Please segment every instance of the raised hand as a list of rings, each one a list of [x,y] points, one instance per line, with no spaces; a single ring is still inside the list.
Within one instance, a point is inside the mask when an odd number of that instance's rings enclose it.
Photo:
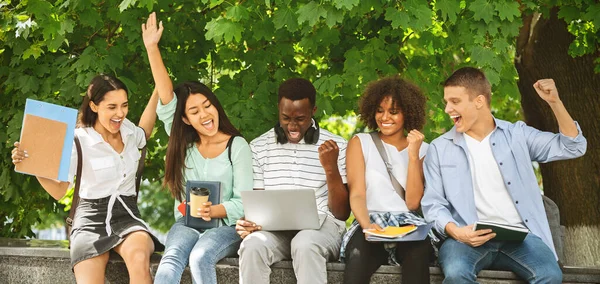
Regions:
[[[11,153],[12,163],[16,165],[18,163],[19,163],[29,156],[27,152],[27,151],[20,149],[20,141],[19,143],[18,141],[14,143],[14,147]]]
[[[334,140],[328,140],[321,144],[318,149],[320,162],[322,166],[326,172],[333,171],[338,171],[338,165],[337,165],[339,153],[339,148]]]
[[[412,129],[408,134],[407,137],[408,143],[408,152],[409,158],[414,159],[419,159],[419,156],[420,148],[424,139],[424,135],[420,132],[417,130]]]
[[[539,79],[533,86],[536,91],[541,98],[545,101],[550,104],[560,102],[560,99],[558,93],[557,88],[553,79]]]
[[[163,25],[161,20],[157,25],[156,13],[154,12],[149,15],[146,23],[142,25],[142,31],[143,41],[146,48],[158,45],[163,31],[164,30]]]

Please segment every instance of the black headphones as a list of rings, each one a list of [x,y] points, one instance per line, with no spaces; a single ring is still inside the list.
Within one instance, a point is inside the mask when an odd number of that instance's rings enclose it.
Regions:
[[[315,144],[318,142],[320,129],[318,123],[316,123],[313,118],[313,123],[309,129],[305,132],[304,139],[305,143],[310,144]],[[285,132],[278,121],[274,127],[275,134],[277,143],[284,144],[288,143],[287,135],[286,137]]]

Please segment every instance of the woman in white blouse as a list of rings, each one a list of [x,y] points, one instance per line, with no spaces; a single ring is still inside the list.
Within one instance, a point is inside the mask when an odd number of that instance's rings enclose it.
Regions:
[[[130,283],[152,283],[149,265],[150,256],[157,246],[162,246],[150,233],[147,225],[140,217],[136,202],[135,175],[141,155],[138,150],[144,146],[152,131],[156,118],[155,110],[158,98],[155,91],[140,120],[138,127],[126,118],[128,111],[128,94],[126,86],[119,79],[106,75],[98,75],[91,81],[79,112],[78,126],[74,134],[79,138],[82,150],[82,173],[80,177],[80,199],[73,222],[70,241],[71,262],[77,283],[104,283],[105,270],[111,249],[121,255],[125,262],[130,276]],[[69,177],[70,182],[63,182],[41,177],[36,177],[41,185],[57,200],[63,197],[72,184],[77,166],[77,152],[74,144],[72,151]],[[26,149],[21,149],[16,141],[12,154],[13,163],[17,164],[28,157]]]
[[[349,141],[347,152],[347,168],[350,205],[356,219],[344,237],[340,254],[345,263],[344,283],[368,283],[371,276],[383,263],[402,264],[402,283],[429,283],[429,264],[432,248],[429,238],[423,241],[407,242],[367,242],[363,230],[369,229],[380,230],[387,226],[399,226],[408,224],[421,225],[426,223],[417,213],[423,193],[423,174],[422,163],[427,146],[423,141],[424,137],[417,129],[422,129],[425,122],[425,98],[418,87],[396,76],[390,76],[368,84],[359,105],[361,118],[369,129],[378,129],[377,134],[383,145],[383,153],[391,165],[392,174],[401,186],[394,186],[383,159],[378,150],[370,133],[359,133]]]

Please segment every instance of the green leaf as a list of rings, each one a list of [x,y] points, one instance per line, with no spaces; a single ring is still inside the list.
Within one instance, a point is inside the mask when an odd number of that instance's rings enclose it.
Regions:
[[[69,19],[66,19],[62,21],[60,25],[60,29],[58,33],[61,35],[65,35],[67,33],[72,33],[74,28],[74,21],[73,21]]]
[[[388,7],[385,11],[385,20],[390,21],[391,21],[391,26],[395,29],[401,27],[405,28],[410,26],[410,17],[406,11],[400,11],[397,9],[393,7]]]
[[[520,9],[519,2],[515,1],[502,1],[500,2],[496,2],[495,6],[497,11],[498,11],[498,15],[501,20],[504,20],[513,21],[513,19],[520,17],[521,14]]]
[[[148,12],[152,12],[154,4],[154,0],[139,0],[138,7],[146,7],[148,11]]]
[[[459,14],[461,10],[460,5],[460,1],[458,0],[437,0],[435,6],[436,4],[436,10],[437,10],[441,11],[443,20],[448,20],[450,24],[451,23],[455,23],[457,19],[457,15]]]
[[[342,11],[335,9],[329,9],[327,12],[327,17],[326,15],[325,21],[328,27],[331,28],[337,24],[338,23],[342,23],[344,16]]]
[[[298,24],[300,25],[304,23],[304,22],[308,22],[309,26],[314,26],[321,17],[325,18],[327,16],[327,12],[325,8],[313,1],[301,7],[297,12],[298,16]]]
[[[595,31],[598,31],[600,28],[600,3],[598,4],[590,4],[585,14],[586,19],[593,22]]]
[[[410,14],[414,16],[414,20],[412,22],[412,28],[419,31],[423,30],[430,26],[432,22],[432,11],[426,2],[419,0],[408,0],[405,4],[405,10],[409,12]]]
[[[241,39],[242,27],[238,24],[223,18],[219,17],[206,24],[206,28],[207,32],[205,36],[207,40],[211,40],[218,42],[223,39],[227,42],[232,42],[234,38],[238,43]]]
[[[472,17],[476,20],[480,20],[483,19],[486,23],[490,23],[492,21],[495,14],[495,8],[492,4],[485,0],[476,0],[474,1],[469,3],[468,6],[469,10],[473,11],[474,13],[474,17]]]
[[[287,6],[286,6],[279,10],[278,10],[274,13],[273,22],[276,29],[280,29],[285,26],[287,26],[287,29],[291,32],[297,30],[298,26],[298,21],[297,23],[295,12],[292,10]]]
[[[26,49],[23,53],[22,58],[24,60],[32,56],[36,59],[43,53],[44,53],[39,43],[31,45],[27,50]]]
[[[124,0],[120,3],[119,7],[119,11],[122,12],[126,10],[128,8],[133,5],[138,1],[136,0]]]
[[[580,18],[580,9],[576,7],[564,5],[560,7],[560,9],[558,13],[558,17],[563,19],[566,21],[565,22],[569,23]]]
[[[249,18],[249,13],[247,8],[239,5],[233,5],[235,6],[230,6],[226,11],[226,16],[227,18],[232,20],[235,22]]]
[[[337,9],[341,9],[345,7],[347,10],[351,10],[354,6],[357,6],[360,2],[360,0],[334,0],[333,2],[335,6]]]

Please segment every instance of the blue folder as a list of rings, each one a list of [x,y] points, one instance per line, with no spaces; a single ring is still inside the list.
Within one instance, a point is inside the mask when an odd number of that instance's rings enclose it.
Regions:
[[[56,150],[61,152],[60,164],[57,177],[49,177],[62,181],[68,181],[68,176],[70,165],[74,136],[74,132],[77,120],[78,111],[75,109],[53,104],[31,99],[27,99],[26,102],[24,116],[31,115],[40,117],[64,123],[66,124],[66,131],[62,145],[56,145]],[[24,118],[21,133],[21,137],[25,126],[25,120]],[[31,174],[27,172],[22,173]]]

